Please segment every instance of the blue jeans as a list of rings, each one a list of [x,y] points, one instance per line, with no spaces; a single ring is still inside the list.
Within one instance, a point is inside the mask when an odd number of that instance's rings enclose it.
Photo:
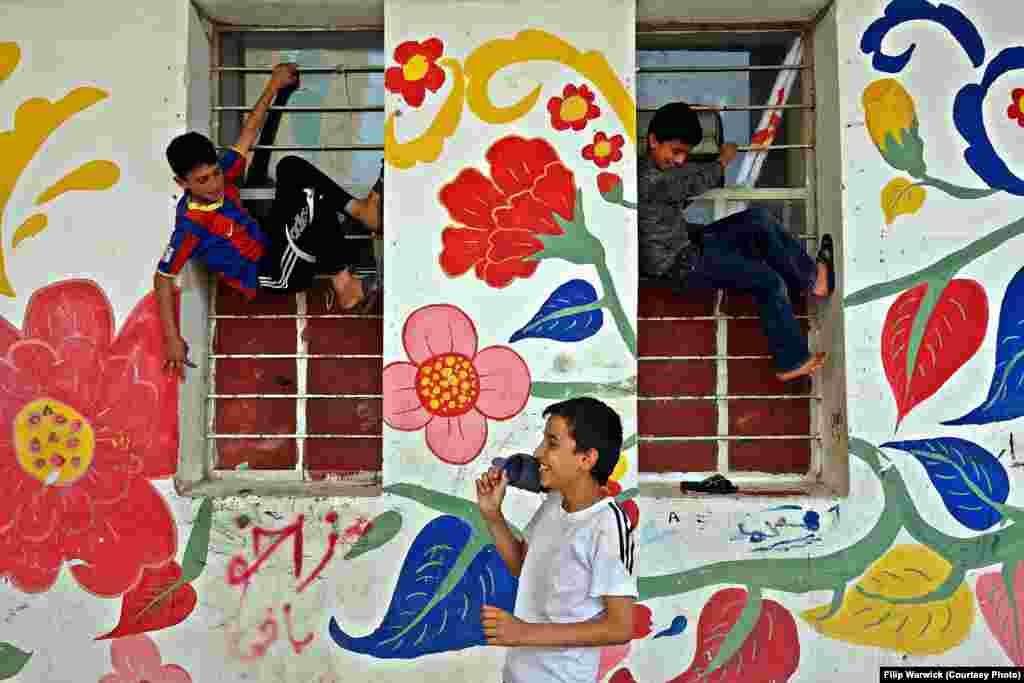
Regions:
[[[756,208],[745,210],[705,226],[702,231],[703,249],[693,264],[693,270],[683,275],[681,285],[685,288],[714,288],[751,293],[758,306],[762,324],[778,372],[783,373],[798,368],[810,358],[807,342],[795,317],[788,291],[803,293],[813,288],[817,273],[816,261],[809,256],[800,242],[795,238],[766,210]]]

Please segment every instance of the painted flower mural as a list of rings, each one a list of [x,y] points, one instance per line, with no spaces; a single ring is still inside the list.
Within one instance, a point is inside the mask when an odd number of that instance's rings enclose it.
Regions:
[[[924,144],[919,134],[919,125],[913,98],[895,78],[874,80],[863,92],[862,99],[869,135],[885,161],[895,169],[904,171],[916,177],[922,176],[928,170],[923,158]]]
[[[102,290],[92,281],[68,280],[37,290],[28,303],[21,331],[0,318],[0,421],[9,431],[0,435],[0,477],[5,483],[5,495],[0,498],[0,575],[8,576],[16,588],[29,593],[49,590],[65,563],[81,587],[100,596],[118,596],[136,584],[146,568],[162,566],[174,557],[177,544],[176,528],[167,504],[149,480],[173,475],[177,451],[177,388],[175,378],[162,371],[162,342],[155,300],[147,295],[132,312],[115,338],[112,307]]]
[[[431,38],[424,41],[407,41],[398,45],[394,52],[394,59],[400,65],[387,68],[385,72],[385,88],[390,92],[400,94],[409,106],[418,107],[423,104],[427,90],[437,92],[445,81],[445,73],[437,63],[443,54],[444,48],[442,41],[437,38]]]
[[[594,104],[595,94],[585,85],[567,84],[564,88],[561,97],[552,97],[548,102],[547,109],[550,115],[552,126],[557,130],[562,131],[570,129],[577,131],[583,130],[589,121],[595,119],[601,115],[601,108]]]
[[[600,131],[594,134],[593,142],[582,149],[582,158],[592,161],[600,168],[606,168],[613,162],[619,162],[622,158],[622,148],[624,144],[624,139],[622,135],[615,135],[609,138],[606,133]]]
[[[452,464],[465,464],[476,458],[484,447],[487,437],[487,420],[506,420],[518,414],[525,407],[530,391],[530,372],[524,360],[513,350],[504,346],[491,346],[478,351],[478,335],[472,320],[460,309],[451,305],[440,304],[421,307],[408,317],[403,328],[402,339],[409,361],[390,362],[383,370],[384,419],[390,427],[403,431],[425,430],[427,444],[432,453],[443,461]]]
[[[111,645],[111,658],[114,671],[102,677],[98,683],[191,683],[192,679],[186,670],[175,664],[163,664],[160,652],[155,642],[144,634],[114,640]]]
[[[457,226],[447,226],[442,233],[443,249],[439,259],[442,270],[451,277],[460,276],[473,268],[478,278],[497,288],[508,286],[516,278],[527,278],[536,271],[539,261],[529,259],[545,249],[539,235],[561,236],[565,230],[555,221],[554,214],[570,222],[574,217],[576,188],[573,174],[560,159],[554,148],[546,140],[508,136],[493,143],[486,154],[492,177],[487,177],[475,168],[464,169],[440,190],[440,200]]]

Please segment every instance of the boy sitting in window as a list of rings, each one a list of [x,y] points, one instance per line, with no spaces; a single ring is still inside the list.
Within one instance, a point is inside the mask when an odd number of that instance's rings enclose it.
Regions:
[[[683,211],[695,197],[720,184],[727,165],[736,158],[737,148],[732,144],[722,144],[719,160],[705,163],[686,162],[690,149],[702,140],[701,125],[696,113],[685,103],[670,103],[658,109],[648,127],[647,154],[638,161],[638,208],[640,269],[645,275],[670,279],[680,288],[717,288],[751,293],[758,306],[762,325],[769,342],[779,381],[790,381],[815,373],[825,363],[826,353],[811,354],[792,308],[787,290],[829,297],[835,286],[833,246],[831,235],[823,235],[816,260],[810,258],[799,242],[764,209],[748,209],[704,226],[687,225]]]
[[[376,235],[380,229],[383,172],[366,199],[356,199],[304,159],[294,156],[283,157],[277,165],[275,198],[269,216],[262,226],[242,208],[238,187],[246,169],[245,157],[255,142],[277,92],[299,85],[296,64],[275,65],[270,80],[253,111],[247,118],[237,143],[218,158],[213,142],[195,131],[174,138],[166,151],[176,182],[185,192],[178,204],[174,231],[153,280],[164,331],[166,370],[181,374],[189,351],[177,327],[173,305],[174,279],[189,259],[196,256],[223,281],[250,299],[259,291],[291,293],[311,288],[315,275],[330,274],[334,292],[341,308],[350,309],[373,297],[379,287],[379,277],[355,278],[350,271],[355,254],[345,247],[344,236],[357,220]]]
[[[621,507],[602,490],[617,463],[622,445],[622,423],[615,411],[595,398],[575,398],[549,406],[543,414],[547,419],[543,440],[533,454],[539,463],[540,485],[549,492],[525,530],[525,540],[515,539],[501,511],[509,477],[502,468],[493,467],[476,482],[479,509],[494,538],[497,550],[513,574],[519,577],[514,615],[487,604],[480,610],[484,633],[490,645],[515,646],[509,651],[502,683],[594,683],[598,672],[600,646],[629,642],[633,629],[633,605],[638,593],[633,571],[635,546],[629,519]]]

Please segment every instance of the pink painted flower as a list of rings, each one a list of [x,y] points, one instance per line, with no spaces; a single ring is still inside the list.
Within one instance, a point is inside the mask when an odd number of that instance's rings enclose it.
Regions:
[[[114,672],[106,675],[100,679],[98,683],[191,683],[192,679],[186,670],[179,666],[171,664],[163,665],[160,652],[154,641],[147,636],[142,634],[111,641],[111,658]]]
[[[123,594],[138,583],[145,569],[163,566],[175,556],[178,535],[168,504],[149,480],[169,477],[175,472],[177,448],[177,380],[163,369],[163,342],[156,301],[152,293],[139,302],[115,337],[113,310],[103,290],[88,280],[65,280],[37,290],[28,302],[21,330],[0,317],[0,478],[4,489],[0,501],[0,573],[25,593],[48,591],[65,565],[79,584],[89,592],[106,598]]]
[[[459,308],[444,303],[420,307],[408,317],[403,328],[403,344],[410,362],[392,362],[383,369],[384,419],[389,426],[400,431],[416,431],[425,428],[427,445],[437,458],[449,464],[465,464],[477,457],[487,441],[487,419],[506,420],[518,414],[527,404],[531,383],[530,372],[525,362],[511,347],[491,346],[477,352],[478,336],[472,320]]]

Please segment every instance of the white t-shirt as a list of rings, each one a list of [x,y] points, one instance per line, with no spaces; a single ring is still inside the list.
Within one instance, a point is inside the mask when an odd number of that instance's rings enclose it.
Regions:
[[[637,585],[632,573],[635,556],[635,543],[626,514],[612,498],[603,499],[583,510],[571,513],[564,511],[561,493],[553,492],[547,496],[524,531],[528,548],[520,576],[514,615],[529,623],[580,623],[594,619],[605,611],[602,596],[637,596]],[[511,647],[508,652],[503,678],[504,683],[595,683],[601,647]]]

